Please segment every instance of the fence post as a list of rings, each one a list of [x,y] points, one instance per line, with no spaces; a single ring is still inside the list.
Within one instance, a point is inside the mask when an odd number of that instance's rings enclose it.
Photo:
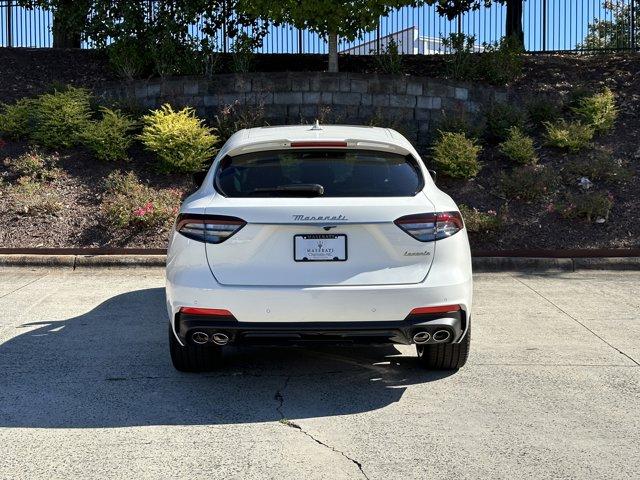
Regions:
[[[380,55],[381,47],[381,27],[380,25],[382,21],[382,17],[380,17],[379,20],[376,30],[376,54]]]
[[[13,42],[12,41],[12,4],[11,0],[6,3],[6,31],[7,43],[7,47],[12,47]]]
[[[542,5],[542,51],[546,51],[547,49],[547,0],[543,0]]]
[[[634,50],[636,49],[636,33],[635,31],[636,27],[635,6],[636,0],[631,0],[630,6],[631,22],[631,34],[630,38],[631,44],[631,49]]]
[[[223,53],[227,53],[227,4],[226,0],[223,3],[223,22],[222,27]]]
[[[303,34],[302,29],[298,29],[298,53],[301,54],[303,53]]]

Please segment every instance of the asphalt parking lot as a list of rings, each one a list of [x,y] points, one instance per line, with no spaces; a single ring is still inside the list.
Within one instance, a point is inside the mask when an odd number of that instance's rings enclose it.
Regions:
[[[412,347],[284,349],[247,348],[229,353],[225,368],[211,374],[182,374],[172,369],[167,351],[162,269],[53,270],[4,268],[0,274],[0,478],[289,478],[293,479],[526,478],[627,479],[640,477],[640,272],[562,272],[539,275],[511,274],[479,274],[476,279],[472,350],[468,365],[454,375],[420,370]]]

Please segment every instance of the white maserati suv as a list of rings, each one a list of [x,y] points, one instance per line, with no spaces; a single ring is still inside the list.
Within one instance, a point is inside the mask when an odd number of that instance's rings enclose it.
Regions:
[[[207,371],[217,366],[224,346],[251,344],[275,345],[342,344],[416,344],[419,362],[430,369],[458,369],[464,365],[469,354],[472,299],[472,278],[470,248],[462,217],[452,199],[437,188],[430,173],[409,141],[397,132],[385,128],[317,124],[246,129],[235,133],[220,150],[199,189],[184,201],[172,232],[167,256],[166,283],[170,352],[174,367],[182,371]]]

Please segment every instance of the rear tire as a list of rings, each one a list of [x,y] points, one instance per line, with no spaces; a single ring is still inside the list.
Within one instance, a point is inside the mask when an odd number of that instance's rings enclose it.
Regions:
[[[457,370],[463,367],[467,361],[469,355],[471,334],[471,327],[469,326],[467,333],[460,343],[452,344],[416,345],[419,362],[426,368],[440,370]]]
[[[179,371],[186,372],[204,372],[211,371],[220,365],[222,354],[222,347],[215,345],[200,346],[194,345],[189,345],[181,346],[171,328],[169,326],[169,342],[171,359],[174,367]]]

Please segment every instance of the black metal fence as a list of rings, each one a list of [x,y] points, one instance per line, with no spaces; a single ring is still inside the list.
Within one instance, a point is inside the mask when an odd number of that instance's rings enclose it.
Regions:
[[[613,50],[637,50],[640,31],[640,0],[525,0],[523,18],[526,49],[531,52]],[[496,4],[491,7],[470,12],[450,21],[437,14],[434,6],[406,7],[392,12],[389,16],[381,18],[378,27],[352,42],[340,41],[340,52],[352,54],[368,54],[384,47],[392,38],[398,46],[400,53],[409,54],[445,53],[448,49],[441,41],[453,33],[463,33],[474,36],[478,45],[495,42],[505,35],[506,7]],[[25,9],[12,0],[0,0],[0,46],[44,48],[51,47],[53,43],[51,29],[53,21],[51,12],[39,8]],[[327,44],[324,38],[308,30],[300,30],[286,25],[270,27],[261,47],[256,48],[257,53],[327,53]],[[227,51],[232,48],[233,40],[225,37],[223,27],[215,39],[219,51]],[[197,38],[203,36],[200,24],[190,25],[190,33]],[[91,38],[83,42],[83,48],[92,48]]]

